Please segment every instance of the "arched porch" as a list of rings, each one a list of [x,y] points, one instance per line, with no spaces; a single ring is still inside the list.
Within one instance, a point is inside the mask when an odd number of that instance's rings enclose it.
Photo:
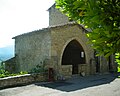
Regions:
[[[80,43],[76,40],[75,39],[71,41],[70,41],[65,48],[63,52],[61,65],[72,65],[72,74],[78,74],[79,72],[79,65],[81,64],[85,64],[86,63],[86,59],[84,50]]]

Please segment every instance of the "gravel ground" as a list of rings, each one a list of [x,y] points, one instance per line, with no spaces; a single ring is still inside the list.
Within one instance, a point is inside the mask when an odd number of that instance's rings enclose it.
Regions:
[[[31,84],[29,85],[16,87],[12,88],[8,88],[0,90],[0,96],[120,96],[120,78],[115,78],[117,77],[116,74],[107,74],[103,75],[98,75],[83,77],[76,76],[70,79],[65,81],[54,82],[46,82]]]

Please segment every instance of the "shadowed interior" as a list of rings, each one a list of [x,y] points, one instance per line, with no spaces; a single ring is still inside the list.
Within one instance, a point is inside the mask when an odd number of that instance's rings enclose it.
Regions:
[[[62,61],[62,65],[72,65],[73,67],[73,74],[77,74],[78,72],[78,64],[85,64],[85,55],[84,51],[82,47],[77,40],[73,40],[69,43],[68,44],[65,49],[63,54]]]

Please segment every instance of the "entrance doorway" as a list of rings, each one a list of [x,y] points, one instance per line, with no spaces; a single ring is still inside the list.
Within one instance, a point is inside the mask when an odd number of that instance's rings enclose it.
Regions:
[[[73,40],[69,43],[68,44],[64,50],[62,58],[62,65],[72,65],[72,74],[78,74],[78,68],[79,64],[85,64],[85,53],[82,47],[78,41],[77,40]]]

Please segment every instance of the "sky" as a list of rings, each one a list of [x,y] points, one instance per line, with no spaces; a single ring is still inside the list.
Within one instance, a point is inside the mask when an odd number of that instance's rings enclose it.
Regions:
[[[49,25],[49,15],[47,9],[53,5],[55,1],[56,0],[0,0],[0,48],[3,47],[14,44],[14,40],[11,38],[17,35],[39,29],[48,27]]]

